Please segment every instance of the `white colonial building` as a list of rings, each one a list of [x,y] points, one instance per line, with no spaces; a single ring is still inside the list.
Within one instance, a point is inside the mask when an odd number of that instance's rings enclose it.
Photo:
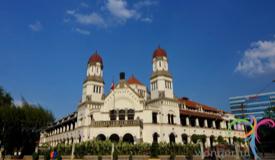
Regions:
[[[162,142],[191,143],[191,135],[206,135],[206,146],[210,146],[214,144],[214,139],[221,135],[228,143],[233,143],[233,137],[240,137],[244,135],[244,131],[242,126],[234,126],[233,132],[228,132],[229,122],[233,120],[234,116],[221,110],[192,101],[185,97],[179,98],[174,94],[173,79],[168,67],[168,59],[166,51],[162,48],[158,48],[153,52],[152,67],[152,74],[150,78],[150,90],[147,90],[146,86],[133,76],[125,80],[125,73],[120,73],[120,79],[106,95],[104,92],[103,67],[103,61],[98,53],[93,54],[88,61],[86,78],[83,83],[83,88],[81,101],[77,108],[77,111],[55,122],[41,133],[40,144],[47,143],[54,146],[60,143],[71,144],[96,139],[100,140],[123,141],[132,143],[145,142],[152,143],[153,141],[158,142]]]

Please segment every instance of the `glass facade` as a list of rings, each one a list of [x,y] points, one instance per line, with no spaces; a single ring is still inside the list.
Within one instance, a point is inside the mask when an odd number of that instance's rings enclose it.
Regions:
[[[256,117],[258,119],[264,117],[265,111],[267,108],[275,106],[275,92],[268,92],[264,93],[251,95],[248,95],[232,97],[229,98],[229,102],[232,115],[233,113],[236,117],[241,118],[247,118],[251,115]]]

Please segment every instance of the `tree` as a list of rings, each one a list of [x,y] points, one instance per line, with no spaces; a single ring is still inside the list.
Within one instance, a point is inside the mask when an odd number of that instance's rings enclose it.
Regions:
[[[0,107],[5,107],[13,105],[12,104],[13,100],[9,93],[7,93],[0,85]]]
[[[22,154],[32,154],[39,139],[40,135],[40,131],[50,123],[54,121],[53,114],[49,111],[44,109],[39,105],[29,104],[27,101],[23,100],[23,104],[21,106],[17,106],[13,104],[12,97],[0,87],[0,139],[5,150],[7,154],[13,154],[14,151],[18,151],[20,150]]]

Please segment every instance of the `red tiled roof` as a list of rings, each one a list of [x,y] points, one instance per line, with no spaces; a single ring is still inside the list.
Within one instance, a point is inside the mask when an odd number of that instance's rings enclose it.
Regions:
[[[167,54],[165,50],[159,47],[154,51],[153,56],[153,58],[160,57],[167,57]]]
[[[89,59],[88,63],[92,63],[99,62],[103,65],[103,61],[101,57],[97,52],[97,51],[92,55],[91,56]]]
[[[213,107],[211,107],[203,104],[197,103],[199,102],[192,101],[187,98],[183,98],[185,99],[179,99],[177,100],[181,103],[183,103],[188,107],[196,108],[199,109],[197,108],[202,107],[203,110],[208,111],[216,112],[220,112],[221,111]]]
[[[127,80],[128,84],[135,84],[144,85],[133,75]]]
[[[181,115],[192,116],[206,118],[213,119],[217,119],[221,120],[222,118],[221,116],[213,114],[206,113],[202,112],[187,110],[180,110],[180,113]]]

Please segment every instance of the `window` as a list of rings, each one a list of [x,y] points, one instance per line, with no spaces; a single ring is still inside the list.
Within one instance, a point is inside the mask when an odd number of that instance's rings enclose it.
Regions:
[[[154,143],[158,143],[158,136],[160,136],[156,133],[154,133],[153,136],[153,141]]]
[[[154,112],[152,114],[152,122],[156,124],[157,122],[157,114],[158,113]]]
[[[174,115],[172,114],[168,114],[168,124],[174,124]]]
[[[116,114],[116,110],[111,110],[110,113],[110,120],[116,120],[117,115]]]
[[[128,120],[134,120],[134,114],[135,114],[133,109],[129,109],[128,112]]]
[[[151,86],[152,90],[156,90],[158,87],[157,86],[157,82],[155,81],[156,82],[152,82]]]
[[[91,121],[93,121],[94,120],[93,115],[92,113],[90,116]]]
[[[101,93],[101,87],[99,85],[99,92],[97,93]]]
[[[172,88],[172,84],[171,81],[166,80],[165,83],[165,88],[171,89]]]
[[[119,110],[119,120],[125,120],[125,110]]]

